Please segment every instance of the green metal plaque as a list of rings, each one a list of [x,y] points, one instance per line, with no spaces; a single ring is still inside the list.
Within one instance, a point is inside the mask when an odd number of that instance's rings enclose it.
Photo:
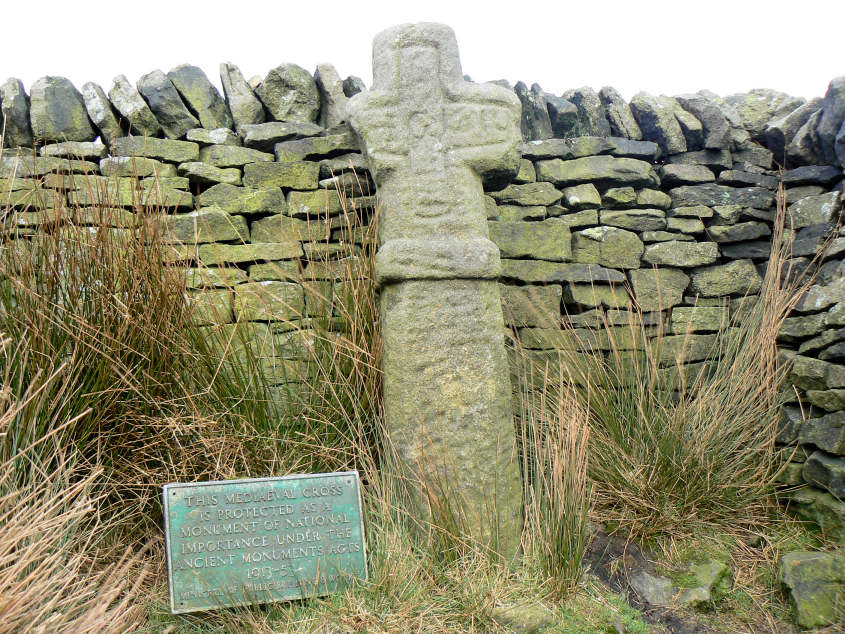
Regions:
[[[163,490],[164,516],[171,613],[184,613],[217,608],[295,599],[328,594],[340,588],[354,578],[367,579],[367,569],[358,472],[333,473],[164,485]]]

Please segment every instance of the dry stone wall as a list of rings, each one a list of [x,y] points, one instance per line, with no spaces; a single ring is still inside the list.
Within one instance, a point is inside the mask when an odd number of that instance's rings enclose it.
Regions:
[[[766,89],[722,98],[706,91],[674,97],[637,94],[628,103],[613,88],[571,90],[558,97],[519,82],[513,89],[522,104],[523,151],[518,173],[493,177],[485,183],[489,235],[503,253],[502,289],[508,326],[539,357],[551,348],[563,319],[577,326],[597,325],[599,309],[620,322],[632,297],[652,320],[662,320],[672,337],[683,338],[690,329],[688,362],[707,358],[718,330],[744,295],[758,292],[769,253],[777,187],[785,184],[796,266],[803,266],[828,242],[821,273],[780,334],[784,353],[791,358],[795,401],[784,408],[781,441],[798,449],[783,481],[808,486],[791,495],[796,511],[845,538],[845,235],[841,230],[845,124],[845,78],[833,79],[824,98],[808,101]],[[127,223],[139,200],[162,207],[175,265],[184,267],[201,323],[224,328],[238,320],[252,321],[263,338],[273,340],[269,369],[281,386],[290,378],[284,365],[296,357],[309,334],[308,297],[293,280],[303,271],[330,291],[344,264],[339,241],[345,237],[339,187],[365,217],[375,206],[374,188],[354,135],[344,121],[346,99],[365,88],[359,78],[341,79],[331,65],[321,65],[314,74],[292,64],[282,64],[263,77],[247,81],[234,64],[221,64],[222,96],[199,68],[187,65],[143,75],[135,85],[120,75],[108,90],[89,82],[79,90],[63,77],[43,77],[27,90],[14,78],[0,85],[5,147],[0,164],[6,226],[24,240],[50,219],[45,211],[66,203],[90,210],[106,199],[124,207]],[[79,223],[97,224],[94,212],[77,214]]]

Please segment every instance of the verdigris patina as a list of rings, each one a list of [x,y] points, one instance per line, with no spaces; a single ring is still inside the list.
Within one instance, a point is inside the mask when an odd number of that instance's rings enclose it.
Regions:
[[[386,423],[398,461],[399,473],[406,479],[419,519],[447,514],[471,536],[509,556],[517,551],[521,524],[521,488],[503,334],[503,317],[497,280],[501,267],[499,249],[488,238],[482,181],[505,184],[517,172],[520,155],[520,104],[513,92],[495,85],[469,83],[462,78],[456,39],[449,26],[425,23],[395,27],[378,34],[373,44],[373,90],[354,96],[347,107],[350,123],[360,137],[378,188],[382,207],[376,268],[385,348],[383,364]]]

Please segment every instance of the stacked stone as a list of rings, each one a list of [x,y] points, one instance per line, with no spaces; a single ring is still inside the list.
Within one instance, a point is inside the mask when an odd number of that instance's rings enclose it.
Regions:
[[[770,250],[777,187],[786,186],[788,226],[794,237],[791,269],[802,272],[824,250],[820,274],[783,329],[779,340],[785,356],[791,358],[792,405],[785,408],[781,442],[800,446],[782,481],[787,485],[811,484],[793,495],[795,508],[834,535],[845,536],[845,319],[845,234],[841,228],[845,124],[845,77],[832,81],[825,98],[809,102],[767,89],[721,98],[706,91],[672,98],[638,93],[627,105],[613,88],[570,90],[559,98],[521,83],[514,88],[523,105],[523,164],[513,185],[490,194],[490,233],[503,252],[507,324],[538,357],[554,358],[551,348],[562,343],[560,324],[563,318],[575,326],[576,344],[606,350],[611,342],[596,339],[579,327],[600,324],[599,307],[612,327],[628,323],[627,303],[634,300],[645,313],[646,324],[663,323],[669,332],[662,353],[668,366],[682,344],[693,369],[711,354],[716,334],[745,297],[759,291]],[[799,399],[808,418],[803,425]]]
[[[765,89],[722,98],[705,91],[673,98],[639,93],[627,104],[613,88],[571,90],[558,97],[519,83],[514,89],[522,104],[523,158],[518,173],[507,187],[489,185],[488,198],[489,236],[501,248],[506,319],[524,344],[542,359],[561,341],[561,319],[570,319],[583,343],[604,350],[610,343],[587,330],[608,320],[623,338],[629,300],[638,303],[649,326],[662,323],[668,334],[663,350],[667,372],[684,344],[687,363],[700,364],[710,356],[717,333],[745,295],[758,292],[769,253],[777,187],[786,185],[789,225],[795,236],[794,269],[802,271],[825,245],[826,255],[819,276],[780,334],[784,355],[793,358],[791,378],[807,419],[803,424],[797,402],[785,408],[781,441],[797,454],[784,476],[785,483],[812,485],[793,494],[795,507],[834,534],[845,536],[845,238],[840,228],[845,150],[845,78],[833,80],[824,98],[807,102]],[[143,76],[134,87],[121,75],[108,92],[89,82],[78,91],[64,78],[47,77],[35,83],[29,96],[14,78],[0,86],[7,149],[0,160],[0,186],[20,238],[35,233],[57,205],[74,204],[81,224],[97,224],[97,206],[106,201],[124,210],[112,219],[113,231],[123,231],[141,205],[161,208],[175,266],[184,267],[199,321],[210,328],[230,329],[235,321],[253,321],[267,376],[281,387],[296,378],[292,362],[313,334],[309,314],[312,303],[294,279],[304,271],[328,296],[350,252],[338,186],[366,213],[373,205],[373,187],[355,138],[343,121],[346,98],[364,88],[356,77],[342,81],[331,66],[319,66],[314,76],[294,65],[280,65],[261,80],[246,81],[236,65],[222,64],[222,96],[199,69],[188,65]]]
[[[274,68],[254,91],[233,64],[220,65],[225,100],[198,67],[179,66],[166,75],[158,70],[142,77],[135,88],[121,75],[107,95],[95,84],[86,84],[80,94],[67,79],[50,77],[37,81],[29,97],[18,80],[10,80],[0,88],[1,107],[7,124],[6,149],[0,161],[0,186],[11,212],[5,218],[22,240],[50,222],[51,212],[70,205],[76,223],[96,226],[102,219],[102,206],[117,210],[107,216],[115,232],[127,231],[140,211],[160,210],[164,234],[173,247],[167,258],[185,272],[197,322],[211,328],[231,329],[234,322],[253,321],[254,344],[270,382],[281,385],[300,380],[293,361],[313,337],[309,313],[313,301],[296,279],[314,279],[322,297],[331,297],[331,289],[346,263],[340,259],[358,248],[340,245],[349,239],[339,189],[347,195],[347,206],[366,216],[373,209],[372,184],[362,168],[358,146],[343,118],[344,84],[330,65],[320,66],[315,77],[293,64]],[[360,88],[360,80],[351,77],[346,83],[349,95]]]

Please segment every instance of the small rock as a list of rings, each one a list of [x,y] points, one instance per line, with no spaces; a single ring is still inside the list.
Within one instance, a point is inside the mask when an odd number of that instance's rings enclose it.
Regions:
[[[653,96],[643,92],[639,92],[633,97],[630,106],[645,139],[657,143],[666,154],[675,154],[687,151],[687,143],[679,122],[675,116],[672,104],[665,98]]]
[[[704,136],[703,145],[705,149],[717,150],[722,149],[729,150],[731,141],[730,125],[719,107],[710,100],[699,94],[686,94],[675,97],[683,108],[695,116],[702,123]]]
[[[553,136],[552,128],[544,93],[538,84],[533,84],[530,90],[524,82],[518,82],[514,87],[514,91],[519,99],[522,107],[521,122],[521,128],[523,139],[527,141],[546,139]]]
[[[539,604],[525,604],[509,607],[497,607],[492,609],[490,615],[492,619],[515,634],[533,634],[555,623],[554,615],[550,610]]]
[[[307,123],[316,123],[319,115],[320,107],[320,96],[316,83],[310,73],[304,69],[294,64],[283,64],[270,71],[255,91],[257,96],[262,102],[273,119],[279,121],[293,121]]]
[[[788,187],[795,187],[801,185],[817,185],[828,186],[843,178],[843,174],[842,170],[830,165],[814,165],[810,166],[804,166],[788,170],[782,174],[781,181]]]
[[[96,135],[90,123],[81,93],[65,77],[47,76],[39,79],[32,85],[30,93],[30,122],[33,135],[36,139],[46,141],[93,141]]]
[[[344,93],[348,98],[353,96],[366,90],[366,87],[362,79],[356,76],[350,76],[343,80],[343,89]]]
[[[553,95],[546,94],[545,97],[554,137],[559,138],[568,138],[576,135],[579,131],[578,110],[574,104],[564,98]]]
[[[568,91],[563,94],[563,98],[575,105],[577,109],[581,135],[607,137],[611,135],[610,126],[606,117],[603,105],[598,95],[592,88],[586,86]]]
[[[23,83],[19,79],[10,78],[0,86],[0,107],[5,128],[4,145],[8,147],[33,147],[33,135],[30,120],[30,100],[24,89]]]
[[[236,168],[220,168],[203,163],[194,161],[195,162],[185,162],[178,165],[178,174],[188,177],[190,181],[205,185],[211,185],[219,183],[225,183],[233,185],[241,185],[242,181],[242,176],[240,170]]]
[[[220,63],[220,76],[226,101],[229,107],[233,120],[236,129],[240,132],[243,126],[263,123],[265,119],[264,107],[244,78],[240,70],[236,65],[229,63]]]
[[[186,133],[186,140],[206,145],[223,145],[242,146],[241,138],[234,132],[227,128],[217,128],[212,130],[208,130],[204,128],[193,128]]]
[[[696,269],[691,273],[691,291],[705,297],[716,297],[728,295],[742,295],[756,293],[760,288],[762,281],[756,268],[751,260],[738,260],[724,264]]]
[[[562,193],[563,195],[563,200],[566,207],[573,210],[590,209],[595,209],[600,207],[602,202],[602,198],[595,186],[590,183],[565,188]]]
[[[688,268],[711,264],[716,261],[719,255],[718,246],[712,242],[690,242],[668,241],[650,245],[646,247],[643,258],[645,262],[659,266],[667,266]]]
[[[826,164],[834,164],[837,160],[835,149],[835,139],[845,120],[845,75],[833,79],[830,83],[824,98],[820,117],[816,129],[816,133],[821,157]]]
[[[822,110],[818,110],[811,115],[807,120],[805,124],[800,127],[795,134],[792,140],[788,145],[786,151],[786,163],[790,165],[808,165],[826,162],[823,158],[816,132],[817,127],[822,114]]]
[[[136,88],[130,84],[125,75],[119,75],[114,78],[112,87],[109,92],[109,98],[111,102],[121,115],[134,134],[141,136],[155,137],[161,132],[161,127],[158,121]]]
[[[629,106],[614,87],[605,86],[599,92],[599,96],[601,101],[604,106],[608,122],[610,126],[610,133],[614,136],[632,140],[642,140],[642,132]]]
[[[845,457],[832,455],[818,450],[812,453],[804,464],[802,472],[805,481],[828,491],[838,499],[845,497]]]
[[[107,150],[104,144],[100,141],[90,142],[79,142],[70,141],[42,146],[39,150],[39,154],[43,156],[50,156],[73,159],[90,160],[98,160],[106,156]]]
[[[702,165],[670,164],[665,165],[660,168],[661,182],[668,187],[673,187],[683,185],[691,185],[712,182],[717,179],[711,170]]]
[[[170,70],[167,75],[173,85],[191,109],[198,117],[202,127],[209,129],[221,128],[232,128],[234,123],[228,107],[215,86],[211,83],[204,72],[199,67],[187,64],[182,64]]]
[[[155,70],[139,78],[137,85],[137,89],[144,98],[163,129],[165,136],[171,139],[181,139],[190,129],[199,127],[200,123],[188,110],[170,79],[161,70]]]
[[[782,556],[779,578],[788,591],[796,622],[800,627],[815,628],[831,625],[845,618],[845,551],[819,552],[794,551]]]
[[[702,150],[695,152],[685,152],[680,154],[676,154],[668,157],[668,163],[674,163],[704,165],[712,169],[717,170],[729,169],[733,166],[733,162],[731,152],[727,150]]]
[[[103,143],[107,146],[111,146],[115,139],[123,135],[119,122],[118,117],[112,104],[101,87],[97,83],[87,82],[82,87],[83,98],[88,115],[99,133]]]
[[[808,120],[814,114],[821,109],[822,99],[815,99],[797,108],[780,118],[771,121],[767,126],[765,132],[765,146],[773,152],[774,159],[780,164],[784,164],[786,159],[786,150],[798,131]]]
[[[343,83],[334,67],[330,64],[319,64],[316,69],[314,77],[321,99],[321,107],[319,123],[323,128],[331,128],[346,120],[345,110],[348,99],[343,90]]]

